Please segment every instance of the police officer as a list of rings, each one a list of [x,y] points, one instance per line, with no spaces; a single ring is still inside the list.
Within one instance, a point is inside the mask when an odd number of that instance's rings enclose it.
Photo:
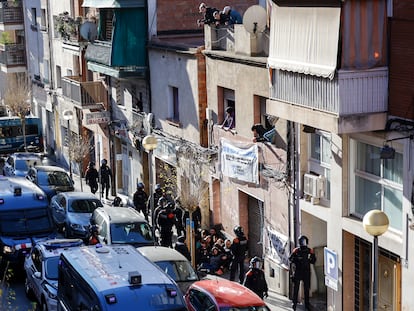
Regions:
[[[160,242],[161,246],[170,247],[172,247],[172,236],[173,234],[172,229],[176,222],[176,218],[173,209],[174,208],[173,203],[169,202],[164,209],[162,209],[158,215],[158,220],[157,222],[159,226],[160,230],[160,237],[161,241]]]
[[[231,250],[233,255],[230,271],[230,280],[233,281],[235,280],[235,275],[237,270],[239,269],[239,283],[243,283],[245,274],[244,267],[244,262],[248,248],[248,241],[244,234],[244,229],[240,226],[235,226],[233,230],[236,236],[233,240],[233,242],[231,246]]]
[[[298,238],[299,247],[296,247],[292,252],[288,260],[291,262],[291,276],[294,287],[293,291],[292,306],[293,310],[296,310],[296,306],[298,301],[298,294],[300,283],[300,281],[303,281],[304,287],[305,302],[305,306],[306,310],[310,310],[309,294],[310,286],[310,278],[311,276],[310,265],[316,263],[316,258],[313,249],[309,248],[308,245],[309,240],[306,236],[302,235]]]
[[[262,261],[259,257],[255,256],[250,261],[249,269],[245,276],[243,285],[245,286],[254,292],[262,299],[268,296],[268,286],[266,281],[264,272],[262,269]]]
[[[148,221],[148,213],[147,206],[148,196],[146,192],[144,190],[144,185],[142,182],[138,182],[137,185],[137,189],[133,196],[133,202],[134,206],[137,211],[142,212],[146,220]]]
[[[112,174],[112,172],[108,165],[107,166],[107,161],[108,160],[104,159],[101,161],[101,165],[99,173],[100,173],[101,185],[101,196],[103,197],[105,192],[105,198],[108,199],[109,199],[109,192]]]
[[[184,212],[181,206],[181,203],[179,197],[176,197],[174,201],[175,202],[174,207],[174,212],[177,221],[175,225],[176,226],[177,236],[185,235],[186,233],[184,227],[185,229],[185,225]]]

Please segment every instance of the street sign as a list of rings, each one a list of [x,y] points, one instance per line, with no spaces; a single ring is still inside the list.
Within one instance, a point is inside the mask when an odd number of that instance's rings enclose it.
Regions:
[[[335,290],[336,292],[338,289],[338,267],[337,256],[336,252],[332,251],[326,247],[324,249],[324,263],[325,281],[325,285]]]
[[[86,125],[95,124],[105,123],[109,123],[111,119],[110,117],[110,113],[107,111],[103,111],[101,112],[96,112],[86,113],[84,116],[84,120]]]

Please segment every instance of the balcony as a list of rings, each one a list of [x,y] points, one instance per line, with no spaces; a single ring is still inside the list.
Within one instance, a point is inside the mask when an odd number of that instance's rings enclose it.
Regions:
[[[271,92],[267,107],[278,116],[318,128],[323,128],[321,117],[331,118],[325,124],[327,130],[338,133],[348,133],[384,129],[386,120],[386,113],[388,109],[388,67],[383,67],[368,70],[352,71],[338,70],[333,80],[298,73],[279,70],[273,70]]]
[[[9,72],[10,70],[14,72],[21,72],[16,68],[24,66],[25,67],[26,65],[25,48],[24,44],[0,44],[0,64],[2,64],[2,71]],[[11,69],[14,68],[14,70]]]
[[[204,26],[205,42],[206,51],[224,51],[240,55],[251,56],[268,56],[269,46],[269,41],[268,36],[265,35],[265,32],[253,35],[246,31],[245,26],[236,24],[231,26],[221,26],[218,28],[214,26],[206,25]]]
[[[0,2],[0,30],[23,29],[24,25],[23,10],[21,1],[8,1],[6,2]]]
[[[92,109],[101,108],[105,104],[107,95],[106,90],[104,86],[101,81],[90,81],[82,82],[81,77],[75,76],[67,76],[62,78],[62,95],[72,101],[74,105],[82,109]]]

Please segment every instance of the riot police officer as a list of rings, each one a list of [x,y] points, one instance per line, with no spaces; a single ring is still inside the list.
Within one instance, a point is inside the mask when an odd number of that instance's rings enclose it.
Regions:
[[[244,267],[244,262],[248,248],[248,241],[244,234],[244,229],[240,226],[235,226],[233,230],[236,236],[233,240],[231,247],[232,255],[233,253],[233,258],[231,263],[230,274],[230,280],[233,281],[235,280],[235,275],[237,270],[239,270],[239,282],[243,284],[245,272]]]
[[[302,235],[298,238],[299,247],[296,247],[292,252],[288,260],[291,262],[291,277],[294,287],[293,292],[292,303],[292,307],[295,311],[298,300],[298,294],[300,283],[300,281],[303,281],[304,286],[305,306],[306,310],[310,310],[309,294],[310,286],[310,280],[311,274],[310,265],[316,263],[316,258],[313,249],[309,248],[308,245],[309,240],[306,236]]]
[[[268,296],[268,286],[266,281],[264,272],[262,269],[262,261],[259,257],[255,256],[250,261],[249,269],[245,276],[243,285],[245,286],[254,292],[262,299]]]

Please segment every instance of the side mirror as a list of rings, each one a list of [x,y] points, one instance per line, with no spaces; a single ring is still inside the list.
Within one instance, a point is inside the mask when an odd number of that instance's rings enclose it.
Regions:
[[[41,279],[41,272],[38,271],[33,274],[34,278],[39,279]]]

